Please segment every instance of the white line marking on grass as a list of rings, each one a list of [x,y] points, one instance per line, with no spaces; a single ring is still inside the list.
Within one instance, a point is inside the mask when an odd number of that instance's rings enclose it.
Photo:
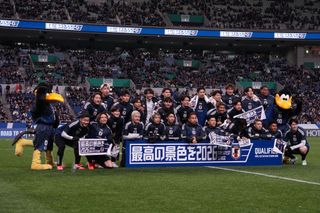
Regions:
[[[249,174],[260,176],[262,176],[272,178],[278,179],[291,181],[295,182],[304,183],[312,185],[316,185],[320,186],[320,183],[318,182],[307,181],[298,179],[285,177],[272,175],[262,173],[246,171],[244,170],[233,169],[221,167],[209,166],[207,167],[209,168],[221,170],[236,172],[240,173]]]

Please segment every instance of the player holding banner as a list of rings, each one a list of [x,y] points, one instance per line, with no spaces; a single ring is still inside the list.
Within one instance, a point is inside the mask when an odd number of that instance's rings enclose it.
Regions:
[[[109,128],[107,124],[108,120],[108,114],[105,112],[103,112],[97,115],[97,117],[96,122],[92,122],[90,126],[88,136],[85,138],[95,139],[93,138],[100,139],[105,139],[105,143],[107,142],[111,146],[110,149],[111,149],[113,141],[112,136],[112,132],[110,128]],[[90,170],[94,170],[95,168],[95,164],[97,164],[102,167],[105,168],[113,168],[111,157],[106,155],[96,155],[92,156],[87,156],[88,162],[88,169]]]

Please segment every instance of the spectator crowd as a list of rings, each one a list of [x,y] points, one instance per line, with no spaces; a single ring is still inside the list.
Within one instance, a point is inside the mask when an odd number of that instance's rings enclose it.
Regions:
[[[282,1],[268,0],[233,0],[229,1],[225,0],[205,0],[201,1],[181,0],[171,0],[123,1],[110,0],[102,2],[100,1],[78,0],[60,0],[56,1],[44,0],[39,1],[31,0],[25,1],[17,0],[11,1],[0,1],[0,17],[5,18],[15,18],[37,20],[43,20],[73,22],[114,24],[129,25],[163,26],[170,25],[191,25],[187,22],[178,22],[171,23],[167,15],[173,14],[178,15],[193,15],[205,17],[201,27],[211,27],[221,29],[233,29],[237,28],[275,30],[320,30],[320,1],[305,0],[301,1],[297,0]],[[199,26],[198,22],[195,26]]]

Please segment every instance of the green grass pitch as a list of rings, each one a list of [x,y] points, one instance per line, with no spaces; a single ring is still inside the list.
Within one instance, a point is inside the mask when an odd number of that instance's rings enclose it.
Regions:
[[[30,171],[31,157],[31,147],[26,150],[23,157],[16,157],[10,140],[0,140],[0,212],[30,212],[34,213],[41,212],[93,212],[218,212],[320,212],[320,185],[314,185],[267,177],[220,170],[204,167],[163,168],[141,169],[123,169],[84,171],[73,171],[70,166],[73,158],[71,149],[67,147],[65,161],[68,166],[63,172],[53,171]],[[302,167],[299,159],[296,165],[287,165],[279,167],[231,167],[236,169],[273,175],[320,183],[320,138],[308,138],[312,148],[308,158],[308,166]]]

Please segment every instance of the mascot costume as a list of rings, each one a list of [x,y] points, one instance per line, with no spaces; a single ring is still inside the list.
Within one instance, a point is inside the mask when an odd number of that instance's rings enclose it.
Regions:
[[[280,130],[284,134],[289,128],[288,124],[291,118],[299,115],[302,110],[302,103],[299,99],[295,99],[296,106],[293,106],[292,98],[293,100],[293,98],[291,94],[288,89],[282,89],[275,97],[275,105],[273,109],[272,116],[273,120],[276,121]]]
[[[53,168],[53,160],[52,153],[54,136],[55,128],[57,128],[59,124],[58,116],[53,107],[50,103],[58,102],[63,103],[64,101],[63,97],[59,94],[55,93],[51,93],[52,88],[53,87],[45,83],[41,83],[34,89],[35,99],[35,103],[31,110],[32,119],[36,127],[33,129],[28,130],[17,135],[13,142],[16,147],[15,150],[15,154],[18,156],[22,156],[23,152],[25,146],[33,146],[34,148],[32,161],[31,168],[33,170],[47,170]],[[35,134],[34,140],[26,139],[21,137],[26,134]],[[41,163],[41,154],[45,152],[46,159],[46,163],[44,164]]]

